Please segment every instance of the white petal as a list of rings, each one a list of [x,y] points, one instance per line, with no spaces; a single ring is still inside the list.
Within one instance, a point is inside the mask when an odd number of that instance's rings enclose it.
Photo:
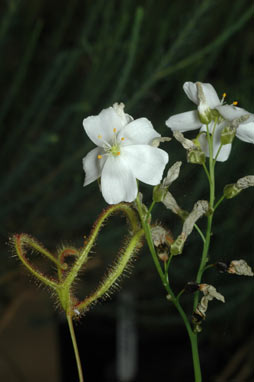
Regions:
[[[117,136],[117,140],[120,142],[123,137],[125,139],[121,141],[123,145],[130,144],[151,144],[152,140],[156,138],[160,137],[160,134],[155,131],[153,127],[151,122],[148,119],[144,118],[140,118],[138,119],[133,121],[125,126]]]
[[[129,166],[134,176],[138,179],[143,182],[151,185],[155,185],[159,184],[162,178],[163,172],[168,161],[168,154],[164,151],[158,148],[153,147],[148,145],[133,145],[129,146],[124,146],[121,151],[121,154],[126,157]]]
[[[216,91],[212,85],[208,83],[200,83],[202,84],[202,88],[205,96],[206,102],[209,106],[209,107],[213,109],[221,103]]]
[[[184,132],[194,130],[200,128],[202,124],[201,123],[198,116],[198,112],[196,110],[177,114],[172,116],[166,121],[166,125],[172,129],[173,131],[178,130],[176,131]]]
[[[83,159],[83,168],[85,172],[85,179],[84,186],[85,186],[91,183],[97,179],[101,176],[102,169],[105,163],[107,157],[105,155],[100,159],[98,159],[98,155],[102,155],[102,149],[98,148],[95,148],[86,155]]]
[[[242,124],[237,128],[236,133],[237,138],[238,138],[243,141],[249,143],[254,143],[254,122],[250,122],[252,123],[248,123]]]
[[[122,201],[131,202],[136,198],[138,189],[136,180],[133,174],[128,165],[127,159],[122,155],[116,157],[112,156],[108,156],[102,172],[101,179],[101,185],[102,193],[104,198],[108,204],[116,204],[122,202]]]
[[[124,124],[123,120],[112,107],[102,110],[97,116],[91,116],[83,120],[83,125],[86,132],[89,138],[98,146],[102,147],[107,143],[111,143],[113,139],[114,135],[114,129],[116,129],[116,134],[123,128]]]
[[[189,99],[198,106],[199,102],[197,90],[196,84],[192,82],[185,82],[183,86],[184,91]]]
[[[202,83],[200,82],[201,85],[203,90],[206,102],[210,108],[214,108],[219,105],[220,105],[220,100],[217,94],[217,93],[212,85],[208,83]],[[199,103],[198,93],[196,83],[190,82],[185,82],[183,87],[186,94],[191,101],[198,105]]]
[[[220,146],[220,138],[221,132],[224,127],[224,124],[220,124],[222,125],[217,127],[214,134],[213,149],[213,157],[214,159],[216,155]],[[231,150],[231,144],[226,144],[228,145],[223,145],[217,158],[217,161],[223,162],[227,160],[230,154]],[[209,147],[206,135],[205,132],[198,137],[201,147],[202,151],[205,152],[206,157],[209,157]],[[206,128],[207,127],[203,126],[200,131],[206,132]]]
[[[251,117],[250,113],[247,111],[241,108],[231,105],[220,105],[222,106],[217,106],[216,109],[219,112],[223,118],[229,121],[239,118],[245,115],[249,115]],[[248,122],[248,121],[249,120],[245,121]]]

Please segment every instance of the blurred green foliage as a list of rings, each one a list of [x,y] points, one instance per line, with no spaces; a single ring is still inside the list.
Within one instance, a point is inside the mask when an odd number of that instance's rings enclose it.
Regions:
[[[95,183],[83,189],[82,157],[93,147],[83,130],[82,120],[89,115],[96,114],[102,109],[122,100],[126,105],[126,111],[136,118],[146,116],[161,134],[172,135],[163,122],[172,114],[193,108],[181,88],[185,81],[211,82],[219,93],[227,92],[229,103],[238,100],[240,106],[254,113],[253,48],[253,8],[248,0],[235,1],[225,0],[162,1],[146,0],[137,2],[133,0],[59,1],[6,0],[0,3],[0,82],[1,186],[0,190],[1,246],[3,253],[0,270],[3,275],[7,269],[17,266],[15,262],[11,263],[5,244],[9,234],[23,231],[35,236],[51,249],[62,241],[82,244],[83,235],[88,233],[92,223],[105,204]],[[226,260],[244,258],[253,266],[253,190],[249,189],[231,201],[226,201],[216,215],[213,241],[210,255],[212,259]],[[153,311],[149,325],[160,316],[160,323],[175,324],[176,316],[161,297],[161,288],[151,260],[144,251],[127,286],[136,290],[143,302],[139,307],[141,321],[147,319],[147,313]],[[254,312],[248,305],[253,291],[251,280],[215,274],[209,271],[208,280],[214,281],[229,303],[224,305],[214,304],[210,317],[211,327],[218,318],[237,313],[241,308],[242,325]],[[186,164],[185,154],[179,144],[173,141],[162,146],[169,151],[171,165],[177,160],[184,160],[180,177],[171,189],[182,208],[189,210],[197,199],[207,198],[207,182],[200,167]],[[253,146],[236,140],[229,161],[217,165],[217,187],[219,195],[225,185],[253,172]],[[201,244],[195,232],[181,257],[177,258],[173,267],[176,288],[181,288],[185,282],[193,279],[198,262]],[[113,244],[123,233],[119,224],[107,230],[103,245],[98,244],[99,252],[106,248],[105,260],[115,248]],[[180,229],[180,223],[159,205],[156,210],[158,219],[169,225],[176,237]],[[151,189],[141,186],[147,201],[151,195]],[[138,276],[143,277],[142,285]]]

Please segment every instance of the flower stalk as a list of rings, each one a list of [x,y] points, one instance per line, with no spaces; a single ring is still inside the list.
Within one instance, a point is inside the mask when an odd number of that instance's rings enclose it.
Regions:
[[[209,191],[210,195],[209,200],[210,208],[210,212],[207,217],[207,224],[205,240],[203,244],[203,249],[200,263],[196,278],[196,283],[200,284],[202,276],[206,266],[208,258],[208,253],[210,244],[212,225],[214,211],[215,191],[215,172],[216,156],[213,160],[214,155],[213,136],[214,135],[210,135],[208,124],[207,126],[207,139],[209,147],[209,172],[207,177],[209,182]],[[198,304],[198,299],[200,293],[196,292],[194,297],[193,310],[194,312]],[[215,131],[217,120],[215,120],[214,125],[213,132]]]
[[[179,313],[183,320],[190,340],[192,353],[193,365],[194,370],[195,382],[201,382],[202,380],[198,349],[197,335],[192,329],[189,320],[178,299],[175,295],[173,291],[170,286],[168,275],[168,270],[172,257],[171,255],[168,260],[168,265],[165,265],[165,273],[161,266],[153,243],[150,226],[147,220],[144,216],[141,203],[139,198],[137,198],[136,202],[141,222],[145,235],[146,240],[156,268],[162,283],[167,293],[170,297],[170,301],[172,302]]]

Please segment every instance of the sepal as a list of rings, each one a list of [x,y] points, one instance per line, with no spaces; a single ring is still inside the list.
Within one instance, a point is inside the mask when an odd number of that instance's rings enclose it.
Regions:
[[[212,118],[212,114],[211,109],[208,105],[206,100],[205,95],[202,86],[203,85],[199,82],[196,83],[197,90],[197,94],[199,101],[198,108],[198,112],[199,118],[202,123],[207,125],[211,122]]]
[[[233,198],[238,195],[241,191],[241,189],[239,189],[235,183],[233,184],[229,184],[224,187],[223,193],[226,199],[229,199]]]
[[[224,195],[226,199],[230,199],[236,196],[243,190],[254,186],[254,177],[253,175],[249,175],[242,178],[241,178],[235,183],[230,184],[225,186],[223,192]]]
[[[205,153],[199,148],[194,148],[196,149],[190,150],[187,153],[187,162],[193,164],[198,164],[203,165],[205,163],[206,159]]]
[[[220,140],[222,145],[224,145],[231,144],[233,141],[235,137],[236,133],[236,128],[235,128],[231,126],[227,126],[222,130]]]

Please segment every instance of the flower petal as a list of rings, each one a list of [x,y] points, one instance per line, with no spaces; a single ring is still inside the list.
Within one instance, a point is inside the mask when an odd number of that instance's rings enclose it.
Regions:
[[[136,180],[132,172],[124,155],[120,155],[116,157],[112,156],[108,156],[102,172],[101,179],[101,185],[102,193],[104,198],[108,204],[116,204],[122,202],[122,201],[131,202],[136,198],[138,190]]]
[[[224,127],[224,123],[221,123],[223,124],[217,126],[214,134],[213,147],[213,159],[215,158],[219,149],[220,145],[220,140],[221,132]],[[198,139],[200,143],[202,151],[204,152],[207,157],[209,157],[209,147],[206,135],[206,126],[203,126],[200,131],[200,132],[204,132],[204,133],[200,135]],[[227,144],[222,146],[218,156],[217,161],[223,162],[227,160],[230,154],[231,150],[231,144]]]
[[[204,94],[206,102],[210,108],[214,108],[220,104],[221,103],[216,91],[212,85],[208,83],[200,83],[202,87]],[[197,88],[196,83],[190,82],[185,82],[183,86],[183,88],[188,98],[193,102],[198,105],[199,103]]]
[[[220,105],[222,106],[217,106],[216,109],[221,115],[223,118],[229,121],[240,118],[241,117],[247,115],[251,116],[251,114],[247,111],[244,109],[231,105]],[[248,120],[245,122],[249,122],[249,118]]]
[[[85,186],[91,183],[97,179],[101,176],[102,169],[105,163],[107,157],[105,155],[100,159],[98,159],[98,155],[102,155],[102,149],[97,147],[89,152],[83,159],[83,168],[85,172],[85,179],[84,186]]]
[[[219,105],[220,105],[221,102],[217,94],[217,93],[212,85],[208,83],[201,83],[203,91],[205,96],[206,102],[209,106],[212,109]]]
[[[111,143],[115,134],[114,131],[117,133],[124,127],[124,120],[117,113],[112,107],[102,110],[97,116],[92,116],[88,117],[83,120],[83,125],[86,132],[89,138],[98,146],[103,147],[107,143]]]
[[[125,157],[132,172],[135,178],[136,178],[143,182],[151,185],[155,185],[159,184],[162,178],[163,172],[168,161],[168,154],[164,151],[158,148],[153,147],[148,145],[133,145],[129,146],[124,146],[121,151],[121,154]]]
[[[202,124],[200,120],[199,119],[197,110],[193,110],[193,111],[186,112],[178,114],[172,116],[166,121],[166,125],[172,129],[173,131],[178,130],[176,131],[184,132],[194,130],[200,128]]]
[[[184,91],[189,99],[194,103],[197,105],[199,104],[198,94],[197,92],[197,88],[195,83],[191,82],[187,81],[189,82],[185,82],[183,86]]]
[[[148,119],[144,118],[140,118],[138,119],[133,121],[126,125],[120,132],[117,137],[118,142],[122,141],[123,146],[127,145],[140,144],[151,144],[152,140],[161,136],[160,134],[155,131],[153,127],[151,122]]]
[[[236,137],[245,142],[254,144],[254,122],[250,122],[252,123],[247,123],[239,125],[239,126],[236,131]]]

